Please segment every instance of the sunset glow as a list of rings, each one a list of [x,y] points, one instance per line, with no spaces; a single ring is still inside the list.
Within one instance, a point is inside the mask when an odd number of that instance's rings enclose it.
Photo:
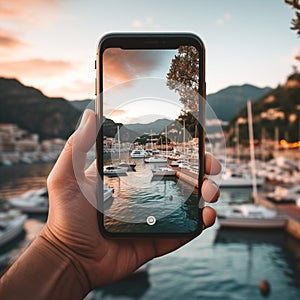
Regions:
[[[226,5],[215,5],[209,0],[198,1],[190,0],[184,2],[176,1],[129,1],[102,1],[26,0],[22,1],[12,0],[0,3],[0,76],[16,78],[23,83],[40,89],[49,96],[60,96],[74,100],[93,98],[95,73],[94,62],[97,44],[101,36],[108,32],[129,31],[183,31],[196,33],[204,40],[207,50],[207,93],[215,92],[230,85],[248,83],[260,86],[274,86],[284,81],[286,76],[291,72],[291,66],[296,63],[294,58],[299,50],[299,40],[289,27],[293,14],[292,10],[282,1],[273,2],[271,11],[267,4],[257,0],[238,6],[234,0],[226,1]],[[107,58],[107,73],[111,74],[106,83],[109,88],[132,77],[125,64],[120,62],[117,52]],[[140,62],[141,70],[151,73],[153,61],[149,55],[148,60]],[[126,59],[130,65],[133,53],[129,53]],[[172,11],[168,8],[172,4]]]

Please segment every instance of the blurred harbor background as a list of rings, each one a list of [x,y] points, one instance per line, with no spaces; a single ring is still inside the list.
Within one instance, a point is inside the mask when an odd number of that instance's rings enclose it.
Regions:
[[[300,299],[300,80],[299,63],[300,5],[298,0],[265,1],[253,0],[239,5],[233,0],[217,4],[210,0],[164,1],[119,1],[117,10],[115,1],[38,1],[28,0],[25,5],[20,1],[10,1],[0,4],[0,268],[1,275],[17,259],[40,231],[47,220],[48,202],[46,179],[66,140],[74,130],[84,108],[93,107],[95,70],[94,65],[96,40],[109,31],[179,31],[194,32],[202,38],[207,46],[207,74],[206,149],[214,154],[223,163],[222,175],[212,178],[220,185],[221,195],[218,203],[212,204],[218,215],[215,225],[178,251],[152,261],[132,276],[89,294],[88,299],[263,299]],[[171,176],[173,181],[182,178],[189,184],[194,184],[198,165],[195,155],[198,142],[195,123],[187,109],[173,124],[167,119],[163,118],[149,124],[140,123],[133,117],[125,127],[108,119],[106,123],[109,133],[105,139],[105,155],[116,156],[126,161],[111,167],[106,159],[106,172],[117,172],[107,177],[106,183],[115,187],[116,195],[109,185],[106,190],[111,207],[118,192],[118,170],[126,173],[129,180],[133,173],[129,164],[134,150],[146,152],[135,165],[138,174],[146,164],[143,159],[149,159],[147,169],[149,176]],[[143,70],[150,76],[157,77],[160,64],[141,59],[138,64],[129,57],[126,66],[116,57],[111,62],[109,87],[133,79],[137,73],[131,70]],[[118,131],[123,129],[127,136],[138,136],[133,146],[118,138]],[[264,282],[269,284],[271,290],[264,295],[258,286]],[[152,167],[151,160],[163,160],[163,169]],[[161,180],[167,191],[173,188],[172,181]],[[251,114],[247,108],[247,101],[251,101]]]
[[[282,293],[286,299],[298,299],[300,295],[300,241],[289,234],[284,230],[273,230],[269,231],[236,229],[232,230],[220,228],[218,220],[215,225],[182,249],[164,257],[151,261],[145,271],[107,287],[95,291],[90,296],[94,299],[182,299],[183,297],[191,299],[264,299],[258,288],[259,281],[266,279],[271,285],[270,299],[282,299]],[[39,189],[45,187],[45,180],[53,164],[16,165],[12,167],[0,166],[1,182],[1,208],[7,204],[5,199],[20,195],[29,189]],[[0,248],[1,273],[17,258],[41,229],[47,218],[47,214],[29,214],[22,233],[12,242]],[[230,205],[238,205],[249,202],[252,188],[247,187],[243,188],[221,188],[221,200],[212,206],[218,211],[226,211]],[[272,188],[272,184],[267,184],[258,191]]]

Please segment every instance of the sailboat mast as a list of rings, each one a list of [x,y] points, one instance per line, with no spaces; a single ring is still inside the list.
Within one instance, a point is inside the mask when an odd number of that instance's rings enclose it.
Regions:
[[[117,133],[118,145],[118,149],[119,159],[120,161],[120,155],[121,157],[120,153],[121,151],[120,146],[121,148],[120,141],[120,130],[118,125],[117,128]]]
[[[168,149],[167,151],[168,147],[167,133],[167,125],[165,128],[166,132],[165,130],[166,144],[166,157],[168,154]]]
[[[237,120],[235,126],[236,142],[236,148],[237,162],[239,165],[240,161],[240,156],[239,141],[239,124]]]
[[[256,202],[257,196],[257,191],[256,172],[255,160],[254,145],[253,125],[252,116],[252,112],[251,101],[249,100],[247,100],[247,104],[248,120],[249,138],[250,150],[251,166],[252,180],[253,190],[252,195],[254,199],[254,202]]]
[[[185,131],[186,131],[185,128],[185,119],[183,119],[183,139],[184,153],[184,157],[185,155],[185,138],[186,140]]]

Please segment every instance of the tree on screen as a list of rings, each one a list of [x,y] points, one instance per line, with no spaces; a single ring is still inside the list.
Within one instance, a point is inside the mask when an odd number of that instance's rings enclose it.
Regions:
[[[199,54],[196,48],[192,46],[180,46],[178,49],[178,53],[172,60],[171,65],[169,71],[167,75],[167,85],[171,90],[175,90],[179,95],[179,100],[184,106],[184,110],[189,111],[197,111],[199,98],[198,94],[199,90]]]
[[[296,18],[294,19],[292,19],[292,25],[291,29],[294,30],[296,30],[297,34],[300,35],[300,0],[285,0],[285,2],[293,7],[296,11]]]

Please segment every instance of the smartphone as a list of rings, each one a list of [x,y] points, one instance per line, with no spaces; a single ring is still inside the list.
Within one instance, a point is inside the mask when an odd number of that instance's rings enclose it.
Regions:
[[[188,33],[112,33],[104,36],[99,42],[96,59],[96,111],[98,126],[96,149],[99,183],[97,189],[97,202],[99,231],[108,238],[159,237],[163,238],[186,237],[199,234],[203,227],[202,215],[203,203],[201,192],[204,169],[205,76],[205,46],[198,36]]]

